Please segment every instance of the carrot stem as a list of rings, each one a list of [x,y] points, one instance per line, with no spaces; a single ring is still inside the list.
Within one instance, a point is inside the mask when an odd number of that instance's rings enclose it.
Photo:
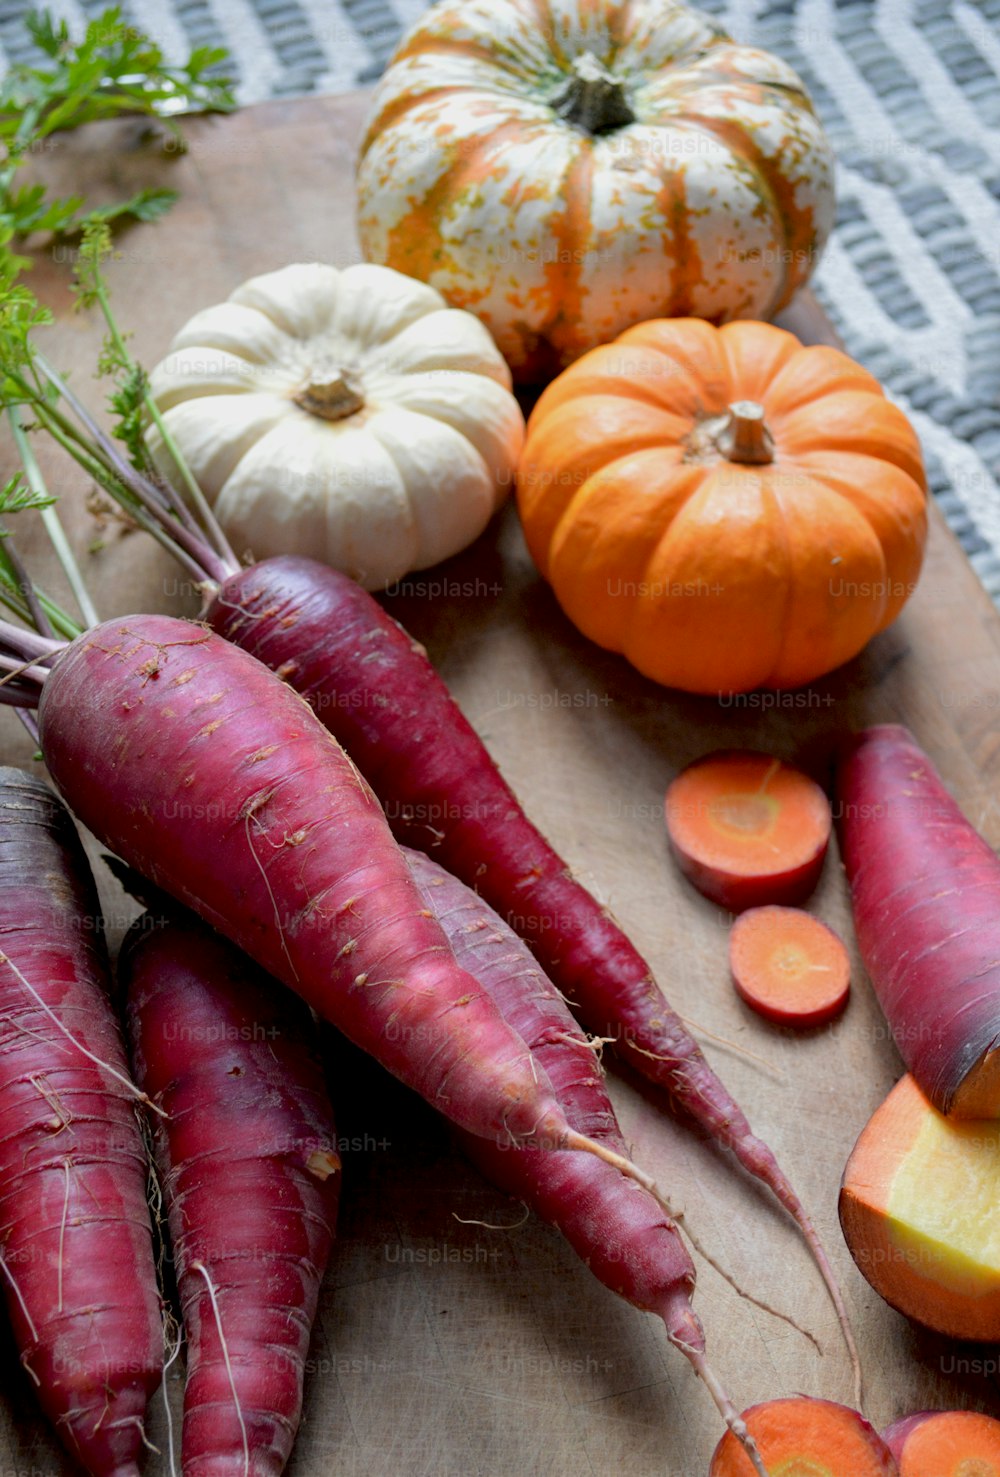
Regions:
[[[205,536],[209,542],[208,552],[215,562],[225,565],[221,578],[238,570],[240,565],[205,496],[167,426],[149,389],[145,376],[129,351],[114,314],[105,282],[96,258],[92,263],[89,284],[106,324],[122,363],[128,365],[132,371],[142,373],[144,407],[159,433],[201,521],[200,528],[186,504],[167,481],[166,490],[172,503],[194,532]]]
[[[64,648],[66,643],[62,640],[43,637],[33,631],[16,626],[9,622],[0,619],[0,639],[8,648],[21,650],[26,656],[33,656],[42,661],[47,661]]]
[[[191,533],[197,534],[198,530],[188,509],[171,489],[158,490],[149,478],[130,465],[65,380],[47,361],[42,354],[36,354],[36,360],[45,377],[67,403],[92,440],[94,447],[119,479],[127,486],[131,487],[140,481],[148,494],[159,490],[162,501],[169,499],[180,522]]]
[[[40,604],[34,584],[28,576],[26,569],[13,541],[8,539],[6,543],[6,556],[18,586],[23,594],[31,622],[37,632],[42,636],[50,639],[54,638],[54,632],[47,615]]]
[[[87,627],[91,627],[100,621],[77,562],[54,507],[42,506],[39,511],[45,528]],[[48,491],[24,425],[22,405],[10,405],[9,416],[16,445],[30,488],[41,498],[48,498]]]
[[[12,705],[16,714],[26,731],[29,738],[37,748],[40,743],[40,731],[33,711],[27,707]]]
[[[21,677],[41,685],[49,674],[46,669],[35,665],[33,661],[22,662],[0,653],[0,668],[7,670],[8,676],[0,680],[0,682],[6,682],[15,677]]]
[[[90,453],[93,459],[101,458],[106,470],[137,499],[162,530],[170,529],[169,537],[202,567],[202,576],[207,573],[221,582],[238,568],[238,562],[227,544],[227,553],[221,556],[208,544],[186,505],[168,482],[160,487],[127,462],[62,377],[41,355],[36,355],[39,365],[44,375],[71,407],[91,438]],[[98,479],[120,505],[123,501],[115,484]]]

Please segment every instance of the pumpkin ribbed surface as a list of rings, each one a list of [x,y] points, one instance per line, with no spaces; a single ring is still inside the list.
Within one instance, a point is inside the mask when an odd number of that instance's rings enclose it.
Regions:
[[[518,472],[518,505],[531,554],[570,619],[598,645],[624,654],[642,673],[664,684],[703,694],[799,686],[839,666],[895,618],[917,582],[926,535],[926,488],[919,440],[904,414],[888,401],[875,378],[837,349],[807,346],[774,325],[736,321],[721,328],[691,318],[645,322],[588,354],[554,380],[535,406]]]
[[[205,308],[184,325],[151,376],[151,389],[165,424],[241,556],[305,555],[327,562],[373,590],[390,585],[411,570],[429,567],[455,554],[477,538],[508,494],[524,435],[523,416],[512,393],[510,371],[480,321],[451,307],[428,285],[380,266],[301,263],[241,283],[226,302]],[[162,475],[179,480],[172,454],[153,425],[146,439]]]
[[[439,0],[407,35],[377,88],[359,165],[359,233],[365,257],[430,282],[454,305],[474,311],[488,327],[519,378],[542,378],[633,323],[659,315],[695,315],[718,322],[774,314],[810,275],[832,225],[834,202],[832,154],[799,77],[783,62],[765,51],[736,45],[703,14],[669,0]]]

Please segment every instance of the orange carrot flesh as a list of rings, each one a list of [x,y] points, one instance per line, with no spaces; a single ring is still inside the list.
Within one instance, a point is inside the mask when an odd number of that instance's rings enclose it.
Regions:
[[[744,1002],[767,1019],[783,1025],[804,1028],[818,1026],[834,1018],[846,1005],[850,988],[850,959],[843,942],[829,927],[810,914],[797,908],[769,906],[748,910],[735,921],[729,938],[729,960],[734,987]]]
[[[775,1477],[899,1477],[899,1469],[887,1445],[857,1411],[830,1401],[800,1397],[769,1401],[744,1411],[745,1422],[760,1451],[766,1469]],[[752,1477],[752,1468],[740,1443],[727,1431],[713,1455],[708,1477]]]
[[[802,901],[814,889],[824,862],[832,825],[831,809],[824,792],[809,776],[768,755],[749,751],[724,751],[704,757],[682,771],[668,787],[665,809],[668,834],[677,863],[694,886],[710,899],[735,912],[766,904],[790,904]]]
[[[929,1414],[914,1422],[897,1453],[901,1477],[1000,1477],[1000,1421],[979,1413],[968,1411],[951,1411]]]
[[[1000,1167],[1000,1123],[955,1121],[940,1114],[909,1074],[901,1078],[861,1132],[844,1172],[838,1207],[845,1241],[860,1271],[883,1299],[910,1319],[951,1338],[988,1343],[1000,1342],[1000,1197],[997,1190]]]

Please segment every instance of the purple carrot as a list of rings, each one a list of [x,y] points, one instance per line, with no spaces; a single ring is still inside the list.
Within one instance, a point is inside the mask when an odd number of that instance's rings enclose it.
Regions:
[[[217,592],[206,614],[214,629],[258,658],[299,692],[344,746],[378,795],[399,841],[433,855],[448,871],[476,890],[518,932],[591,1033],[609,1039],[631,1067],[661,1087],[752,1174],[768,1186],[797,1223],[813,1253],[834,1304],[855,1369],[857,1354],[837,1280],[811,1220],[769,1147],[752,1133],[750,1124],[657,984],[650,967],[608,912],[572,875],[568,866],[533,825],[422,649],[360,586],[338,572],[305,558],[272,558],[231,576]]]
[[[204,576],[208,619],[216,630],[252,653],[308,698],[323,721],[348,750],[384,805],[399,839],[433,853],[457,876],[476,887],[520,932],[590,1030],[613,1041],[629,1064],[664,1090],[773,1193],[797,1223],[821,1270],[857,1369],[857,1355],[837,1281],[811,1220],[769,1147],[754,1135],[744,1114],[707,1062],[689,1030],[670,1007],[646,962],[613,920],[533,826],[419,646],[367,594],[343,575],[306,559],[276,558],[242,571],[206,523],[199,537],[178,525],[169,495],[141,476],[129,477],[126,496],[115,479],[125,475],[92,438],[87,455],[104,466],[106,487],[186,568]],[[91,419],[69,386],[47,368],[51,382],[87,430]],[[113,332],[116,328],[106,298],[101,302]],[[35,408],[47,425],[45,406]]]
[[[847,749],[839,767],[837,817],[861,953],[898,1048],[916,1082],[940,1112],[962,1118],[994,1118],[1000,1114],[1000,860],[959,809],[928,758],[905,728],[885,724],[860,733]]]
[[[0,1074],[0,1263],[8,1311],[23,1364],[66,1448],[93,1477],[138,1477],[147,1402],[162,1378],[163,1342],[147,1191],[147,1157],[135,1110],[139,1093],[130,1080],[122,1041],[111,1009],[100,907],[86,857],[66,810],[40,781],[13,768],[0,769]]]
[[[571,1130],[548,1085],[526,1061],[523,1045],[477,982],[458,967],[442,932],[423,904],[372,791],[305,702],[251,656],[199,626],[165,617],[135,615],[95,627],[58,655],[43,683],[38,717],[42,751],[53,780],[85,824],[124,861],[216,928],[453,1120],[478,1135],[611,1156],[611,1151]],[[622,1170],[651,1182],[623,1160]]]
[[[191,916],[176,910],[157,920],[149,913],[132,927],[120,959],[136,1080],[167,1116],[154,1122],[155,1156],[164,1195],[187,1345],[181,1468],[187,1477],[277,1477],[287,1463],[300,1419],[306,1358],[321,1284],[333,1239],[340,1179],[334,1124],[308,1012],[298,999],[255,969],[250,960]]]
[[[462,1134],[463,1147],[488,1178],[523,1201],[543,1219],[557,1228],[600,1281],[634,1306],[662,1318],[670,1342],[683,1353],[711,1393],[727,1425],[746,1448],[756,1471],[764,1471],[742,1419],[707,1361],[704,1330],[691,1304],[696,1272],[676,1226],[662,1202],[609,1165],[591,1156],[573,1153],[555,1155],[532,1149],[502,1146]],[[409,851],[406,860],[426,902],[441,925],[461,965],[477,978],[530,1050],[532,1059],[551,1081],[570,1124],[624,1156],[629,1153],[604,1085],[599,1059],[551,981],[547,979],[524,944],[478,895],[421,853]]]

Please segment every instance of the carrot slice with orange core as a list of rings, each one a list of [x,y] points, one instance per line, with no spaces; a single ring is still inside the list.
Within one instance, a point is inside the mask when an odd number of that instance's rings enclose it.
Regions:
[[[734,985],[741,998],[758,1013],[776,1023],[803,1028],[818,1026],[832,1019],[845,1007],[850,991],[850,958],[840,938],[820,920],[799,909],[771,905],[746,911],[735,922],[730,933],[729,960]]]
[[[803,1396],[757,1404],[744,1412],[744,1420],[759,1449],[765,1466],[772,1477],[899,1477],[899,1469],[888,1446],[858,1412],[837,1403]],[[752,1468],[743,1448],[729,1431],[715,1449],[708,1477],[752,1477]]]
[[[832,825],[831,807],[822,789],[809,776],[771,756],[757,752],[733,750],[711,754],[684,769],[668,787],[665,808],[668,834],[678,865],[694,886],[710,899],[734,912],[765,904],[788,904],[802,901],[815,887],[824,861]]]
[[[1000,1421],[969,1410],[944,1412],[924,1412],[897,1422],[885,1434],[885,1439],[899,1464],[901,1477],[1000,1477]]]

